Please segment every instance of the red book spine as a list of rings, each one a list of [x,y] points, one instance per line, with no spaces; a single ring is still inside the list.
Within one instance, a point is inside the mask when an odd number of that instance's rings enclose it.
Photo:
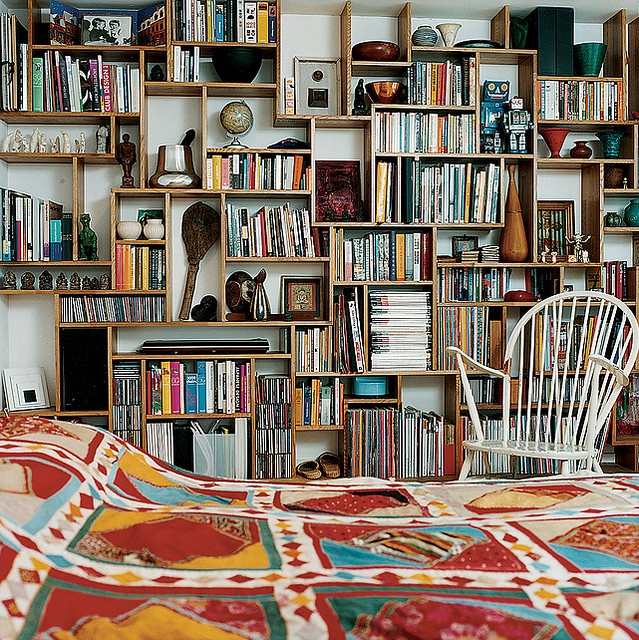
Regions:
[[[171,361],[170,366],[170,377],[171,399],[171,414],[178,414],[181,412],[180,375],[180,361]]]
[[[104,101],[104,105],[103,112],[112,112],[113,110],[112,106],[111,81],[111,66],[107,64],[102,64],[102,92]]]

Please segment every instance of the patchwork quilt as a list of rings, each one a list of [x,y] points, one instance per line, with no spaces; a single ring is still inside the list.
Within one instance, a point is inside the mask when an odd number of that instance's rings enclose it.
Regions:
[[[179,471],[106,432],[89,426],[29,417],[0,419],[0,639],[5,640],[227,640],[290,639],[407,640],[513,640],[585,638],[603,640],[639,638],[639,477],[630,474],[568,480],[560,479],[450,483],[406,483],[372,479],[351,479],[295,485],[205,478]]]

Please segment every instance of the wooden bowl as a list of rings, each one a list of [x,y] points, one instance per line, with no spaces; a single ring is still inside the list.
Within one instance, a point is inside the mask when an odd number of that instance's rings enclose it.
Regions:
[[[396,81],[378,81],[365,84],[365,88],[373,103],[393,104],[398,102],[402,99],[404,91],[404,84]]]
[[[397,61],[400,54],[400,49],[398,45],[394,43],[385,41],[367,41],[356,44],[352,47],[352,54],[353,60],[360,61],[387,62]]]

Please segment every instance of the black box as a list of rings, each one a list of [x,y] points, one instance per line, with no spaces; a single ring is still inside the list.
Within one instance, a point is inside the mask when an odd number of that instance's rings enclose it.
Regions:
[[[573,58],[574,36],[574,9],[566,7],[538,7],[526,17],[528,25],[527,48],[538,50],[538,75],[557,76],[572,76],[574,72]]]

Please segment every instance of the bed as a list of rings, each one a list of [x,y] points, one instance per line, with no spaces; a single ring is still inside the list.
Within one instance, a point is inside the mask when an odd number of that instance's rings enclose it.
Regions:
[[[448,483],[405,483],[372,479],[331,480],[299,485],[202,478],[170,467],[101,429],[29,416],[0,419],[0,639],[5,640],[130,640],[281,639],[374,639],[513,640],[581,638],[613,640],[639,637],[639,475],[613,475],[572,480],[558,479]]]

